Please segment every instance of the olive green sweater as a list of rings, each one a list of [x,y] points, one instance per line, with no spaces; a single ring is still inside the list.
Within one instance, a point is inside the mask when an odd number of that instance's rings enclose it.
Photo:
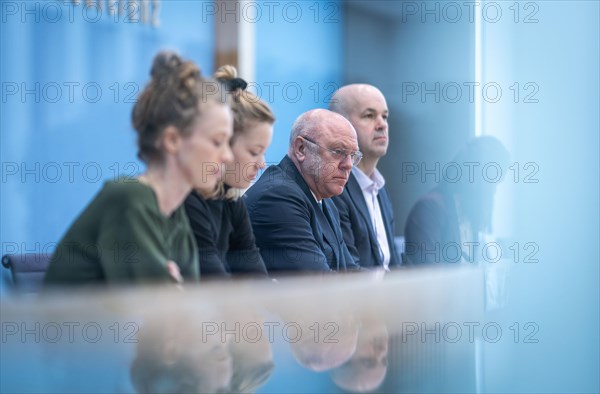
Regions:
[[[182,206],[176,209],[170,217],[166,217],[160,212],[156,196],[152,188],[132,178],[122,178],[116,181],[107,181],[102,189],[71,226],[58,245],[52,257],[45,279],[45,285],[112,284],[143,283],[165,283],[174,282],[167,269],[167,261],[171,260],[177,263],[186,282],[196,282],[199,276],[197,247],[189,222]]]

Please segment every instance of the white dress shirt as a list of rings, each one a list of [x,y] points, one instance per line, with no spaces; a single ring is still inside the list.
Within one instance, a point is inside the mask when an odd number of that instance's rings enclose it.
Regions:
[[[387,236],[379,202],[377,197],[380,189],[384,188],[385,181],[380,172],[376,168],[370,178],[357,167],[353,167],[352,171],[355,176],[362,191],[369,213],[374,231],[377,239],[380,252],[382,256],[383,264],[385,270],[389,270],[389,265],[391,254],[389,246],[389,241]]]

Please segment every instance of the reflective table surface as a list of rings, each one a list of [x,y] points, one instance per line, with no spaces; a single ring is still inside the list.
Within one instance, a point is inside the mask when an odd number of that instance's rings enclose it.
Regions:
[[[402,270],[384,275],[380,272],[340,275],[205,283],[182,290],[163,288],[114,289],[99,291],[67,291],[23,297],[4,297],[1,306],[2,342],[0,387],[2,392],[79,393],[144,392],[174,393],[247,392],[271,393],[290,392],[475,392],[516,391],[535,386],[535,381],[515,382],[522,367],[517,361],[526,352],[543,362],[545,349],[538,320],[517,317],[518,309],[511,309],[509,289],[517,280],[499,263],[493,267],[439,267]]]

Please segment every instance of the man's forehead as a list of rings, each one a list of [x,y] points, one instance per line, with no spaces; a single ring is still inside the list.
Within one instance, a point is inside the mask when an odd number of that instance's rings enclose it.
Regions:
[[[354,129],[350,121],[346,118],[341,115],[337,114],[336,119],[332,119],[331,126],[331,128],[335,129],[342,130],[350,134],[353,134]]]
[[[321,141],[328,144],[332,145],[336,143],[343,143],[345,144],[350,143],[357,146],[357,137],[356,133],[354,129],[351,125],[347,123],[337,122],[338,123],[329,124],[328,127],[323,129],[321,135]]]
[[[387,104],[385,98],[381,92],[374,88],[369,89],[365,88],[361,94],[354,95],[352,98],[352,105],[354,109],[360,111],[364,111],[370,109],[377,111],[388,111]]]

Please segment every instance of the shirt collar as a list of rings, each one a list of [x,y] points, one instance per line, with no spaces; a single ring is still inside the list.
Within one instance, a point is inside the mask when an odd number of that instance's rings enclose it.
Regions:
[[[316,197],[316,196],[313,191],[309,188],[310,191],[313,197],[318,204],[322,204],[321,203],[322,200],[318,200]]]
[[[356,178],[359,185],[363,191],[369,191],[373,190],[377,193],[385,184],[385,180],[379,171],[376,168],[373,173],[370,177],[368,176],[357,167],[353,166],[352,171]]]

